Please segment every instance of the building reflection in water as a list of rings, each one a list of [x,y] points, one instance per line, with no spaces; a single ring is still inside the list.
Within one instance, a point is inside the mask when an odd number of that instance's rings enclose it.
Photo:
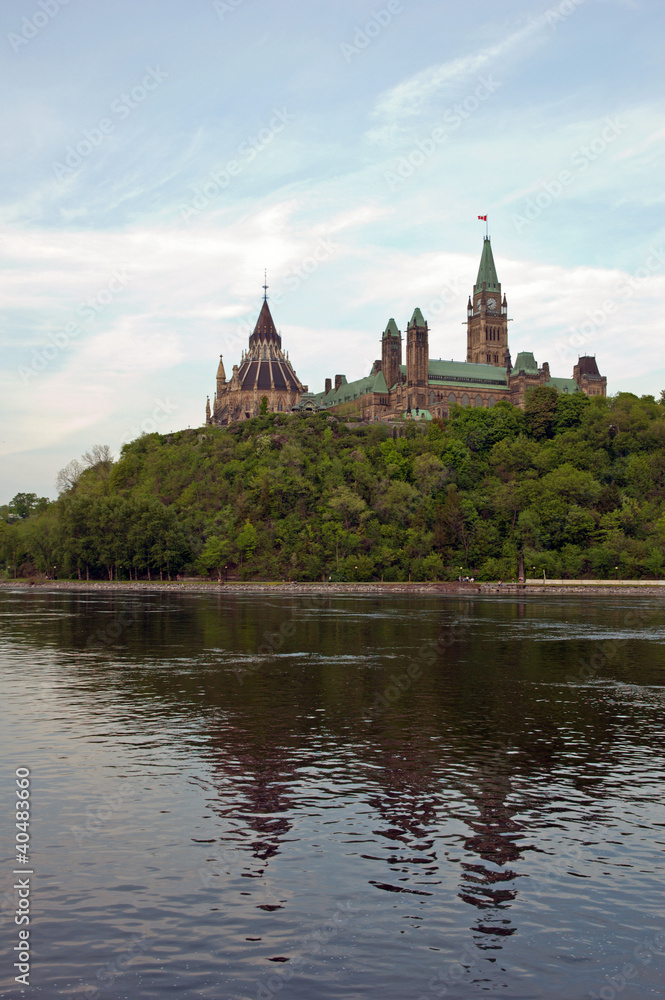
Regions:
[[[521,857],[523,849],[516,843],[524,837],[523,828],[513,819],[516,810],[505,803],[512,790],[510,779],[507,774],[496,771],[479,775],[475,787],[467,789],[468,800],[476,806],[478,814],[476,819],[465,818],[473,834],[464,840],[466,852],[479,856],[479,863],[462,861],[463,881],[459,897],[482,912],[473,930],[486,935],[510,936],[516,931],[506,914],[518,893],[512,884],[519,875],[512,867]]]

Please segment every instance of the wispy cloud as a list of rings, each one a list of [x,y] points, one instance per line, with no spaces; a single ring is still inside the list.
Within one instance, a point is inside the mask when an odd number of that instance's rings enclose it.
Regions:
[[[375,118],[395,124],[423,113],[435,99],[445,99],[455,94],[460,86],[475,78],[484,71],[489,71],[496,62],[508,56],[514,51],[523,48],[526,41],[544,30],[544,20],[533,21],[496,44],[485,48],[478,52],[459,57],[442,64],[432,66],[408,78],[379,96],[373,113]]]

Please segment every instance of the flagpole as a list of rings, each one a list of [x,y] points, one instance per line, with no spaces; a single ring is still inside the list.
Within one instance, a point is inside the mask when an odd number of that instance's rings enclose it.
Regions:
[[[489,239],[489,231],[488,220],[488,216],[486,216],[486,238]]]

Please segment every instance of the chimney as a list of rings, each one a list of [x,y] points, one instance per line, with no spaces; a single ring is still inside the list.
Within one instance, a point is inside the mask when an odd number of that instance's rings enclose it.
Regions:
[[[332,382],[330,378],[326,378],[328,379],[325,379],[325,394],[327,395],[331,390],[332,386]]]
[[[337,374],[336,376],[335,374],[335,391],[337,392],[341,386],[342,384],[342,380],[343,376],[341,374]]]

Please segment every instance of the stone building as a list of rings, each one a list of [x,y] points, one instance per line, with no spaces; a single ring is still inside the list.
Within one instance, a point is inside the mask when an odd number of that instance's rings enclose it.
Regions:
[[[268,412],[289,412],[297,405],[308,388],[301,383],[286,353],[282,350],[281,337],[276,329],[265,294],[255,329],[249,338],[248,350],[242,352],[241,363],[233,366],[231,379],[227,382],[223,359],[221,355],[217,372],[216,391],[212,406],[208,397],[206,407],[206,423],[218,426],[224,426],[259,414],[262,398],[266,397]]]
[[[498,278],[489,237],[485,236],[477,279],[467,305],[467,361],[460,362],[429,358],[429,325],[417,307],[406,325],[406,358],[403,364],[403,336],[392,317],[381,337],[381,359],[375,361],[369,376],[349,383],[344,375],[336,376],[334,389],[330,380],[326,380],[324,391],[314,395],[323,410],[358,415],[368,420],[401,418],[405,415],[421,419],[448,416],[451,405],[491,407],[502,399],[523,407],[527,391],[533,386],[548,385],[563,393],[583,392],[588,395],[606,395],[606,377],[600,376],[595,357],[580,357],[571,378],[552,377],[547,361],[539,366],[531,352],[520,352],[513,366],[508,343],[508,306]]]
[[[430,358],[430,329],[420,309],[416,308],[406,326],[405,338],[392,317],[381,335],[381,355],[367,376],[351,382],[342,373],[325,380],[324,390],[313,394],[300,381],[281,345],[281,338],[274,325],[266,295],[247,351],[243,351],[240,365],[234,365],[231,381],[227,381],[221,356],[217,376],[217,389],[212,406],[207,400],[206,423],[222,426],[258,415],[263,397],[267,399],[268,412],[312,413],[322,410],[369,420],[446,418],[452,405],[491,407],[502,399],[523,407],[528,389],[547,384],[562,393],[581,393],[606,396],[606,378],[601,376],[594,356],[580,357],[570,378],[552,377],[547,361],[539,365],[532,352],[521,352],[512,364],[508,341],[508,304],[497,275],[490,239],[485,236],[477,278],[467,304],[467,350],[465,362]]]

